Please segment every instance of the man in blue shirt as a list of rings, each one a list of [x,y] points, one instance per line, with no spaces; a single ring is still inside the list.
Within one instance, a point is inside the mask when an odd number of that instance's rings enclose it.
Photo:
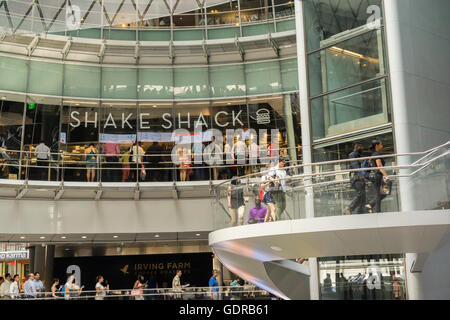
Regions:
[[[34,275],[34,282],[36,290],[38,293],[42,293],[45,292],[45,288],[43,283],[40,279],[40,274],[39,272],[35,272]]]
[[[37,292],[36,289],[36,285],[34,279],[34,275],[33,273],[29,273],[28,276],[28,280],[25,282],[24,287],[24,292],[27,298],[31,298],[36,297]]]
[[[211,293],[212,293],[212,299],[215,300],[219,300],[219,284],[217,280],[218,272],[217,270],[213,270],[213,272],[212,276],[209,281],[209,285]]]

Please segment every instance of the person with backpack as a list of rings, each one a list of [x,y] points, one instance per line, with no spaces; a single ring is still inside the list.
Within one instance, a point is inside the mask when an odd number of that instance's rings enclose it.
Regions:
[[[355,198],[354,198],[349,206],[345,210],[345,215],[350,215],[356,208],[358,214],[364,213],[366,201],[366,186],[365,171],[356,171],[350,173],[350,180],[351,186],[356,192]],[[361,154],[363,147],[361,143],[355,141],[353,151],[349,155],[349,159],[355,159],[349,163],[350,169],[358,169],[362,168],[361,161],[357,160],[359,158],[361,158]],[[366,162],[363,163],[366,165]]]
[[[382,190],[383,183],[391,186],[390,180],[384,168],[385,164],[385,159],[379,157],[383,149],[383,145],[381,141],[376,139],[371,142],[371,148],[370,148],[373,152],[371,156],[374,157],[371,161],[372,167],[376,167],[380,169],[376,170],[373,170],[375,173],[373,184],[375,191],[376,197],[365,207],[368,209],[369,213],[376,212],[378,213],[381,212],[381,201],[387,196]]]

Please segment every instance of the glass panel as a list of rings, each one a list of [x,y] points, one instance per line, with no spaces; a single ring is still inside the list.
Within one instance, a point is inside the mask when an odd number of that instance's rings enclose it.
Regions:
[[[23,151],[25,151],[22,158],[22,164],[26,166],[26,175],[28,179],[39,180],[57,180],[58,176],[58,156],[60,133],[59,135],[60,112],[60,100],[47,98],[35,97],[28,97],[25,124],[25,133],[23,141]],[[43,150],[48,150],[45,152],[38,152]]]
[[[280,92],[282,88],[281,83],[280,66],[278,61],[269,61],[271,62],[251,63],[245,65],[247,85],[247,94],[252,95],[266,93],[276,93]]]
[[[281,72],[281,76],[283,88],[283,91],[289,91],[298,90],[298,68],[297,59],[288,59],[286,60],[281,60],[280,62]]]
[[[154,68],[150,69],[144,68],[139,70],[139,99],[173,99],[173,74],[171,68]]]
[[[274,32],[274,27],[273,23],[258,23],[260,24],[248,25],[243,26],[243,36],[251,36],[265,34]]]
[[[339,1],[307,0],[302,2],[304,3],[304,11],[307,46],[307,51],[311,51],[317,49],[321,46],[320,42],[343,32],[360,27],[365,25],[374,19],[382,17],[382,11],[381,0],[361,0]],[[375,6],[376,11],[367,9],[371,6]]]
[[[211,128],[211,121],[212,121],[209,102],[190,103],[177,103],[175,107],[176,117],[175,121],[177,129],[183,129],[186,131],[177,133],[174,137],[177,147],[177,153],[180,163],[178,164],[177,177],[178,181],[204,180],[209,179],[208,170],[203,168],[205,164],[202,158],[197,157],[197,161],[195,161],[195,154],[202,154],[204,147],[211,142],[211,137],[205,134],[208,129]]]
[[[35,61],[30,61],[30,74],[28,91],[29,93],[46,94],[58,96],[62,96],[62,84],[63,68],[63,64],[41,62]]]
[[[125,99],[137,99],[137,74],[136,76],[137,69],[133,68],[104,67],[103,67],[102,82],[102,98]]]
[[[174,70],[175,74],[175,83],[174,94],[176,99],[201,98],[209,98],[208,72],[208,68],[199,67],[197,68],[177,68]]]
[[[277,22],[277,32],[281,32],[286,31],[295,30],[295,19],[290,19],[286,20]]]
[[[204,30],[175,30],[174,33],[174,41],[178,41],[197,40],[201,40],[205,39],[205,34]]]
[[[381,79],[332,94],[311,100],[311,111],[313,138],[315,140],[322,138],[340,134],[388,122],[387,111],[387,106],[386,79]]]
[[[402,254],[390,254],[388,255],[372,255],[362,256],[340,257],[319,258],[319,273],[321,296],[322,300],[406,300],[405,276],[404,259]]]
[[[325,50],[308,55],[308,67],[310,87],[310,95],[314,96],[323,92],[331,91],[337,89],[356,83],[364,81],[385,74],[384,60],[382,46],[382,35],[381,31],[373,31],[339,43]]]
[[[208,39],[217,39],[232,38],[239,37],[240,35],[240,31],[239,27],[231,27],[227,28],[212,28],[208,29]]]
[[[0,83],[0,89],[7,91],[26,92],[27,79],[28,65],[28,61],[20,59],[14,59],[0,56],[0,79],[4,79]]]
[[[137,139],[138,121],[138,112],[136,103],[130,102],[113,102],[105,101],[102,104],[99,120],[100,129],[99,140],[102,156],[100,162],[102,168],[101,175],[101,181],[106,182],[120,182],[124,177],[124,169],[121,155],[129,152],[130,171],[126,181],[134,182],[138,181],[145,181],[145,176],[140,173],[143,166],[144,156],[145,152],[142,147],[141,143],[136,144]]]
[[[146,169],[146,176],[145,181],[164,181],[166,182],[174,180],[174,174],[171,156],[171,152],[173,148],[172,136],[172,132],[175,126],[173,114],[173,108],[172,103],[150,102],[141,102],[139,105],[139,122],[138,139],[142,144],[145,151],[144,162]],[[130,175],[125,168],[130,165],[126,162],[126,157],[122,157],[121,163],[124,168],[122,177],[122,181],[127,181]]]
[[[2,96],[0,103],[0,177],[4,179],[13,179],[15,180],[20,178],[19,171],[20,154],[22,137],[24,104],[24,97],[15,100],[14,97],[10,97]]]
[[[106,39],[115,40],[122,40],[135,41],[136,39],[136,30],[122,30],[112,29],[108,32],[104,32],[104,36]]]
[[[61,133],[61,150],[62,154],[61,165],[65,169],[61,170],[61,175],[65,181],[87,181],[87,167],[93,171],[90,177],[91,181],[98,181],[99,173],[96,169],[99,167],[99,157],[95,157],[92,153],[86,160],[85,151],[92,144],[98,154],[99,147],[98,143],[99,137],[99,124],[98,120],[100,115],[99,102],[72,101],[68,100],[63,102],[62,116]],[[87,160],[90,162],[88,166]]]
[[[99,88],[100,84],[100,74],[101,70],[100,67],[90,66],[77,65],[65,64],[64,87],[64,96],[71,97],[81,97],[98,98],[100,94]]]
[[[139,33],[139,40],[142,41],[170,41],[171,35],[170,30],[157,30],[151,29],[153,30],[140,30]]]
[[[230,66],[212,66],[209,70],[210,74],[211,92],[211,97],[245,96],[246,90],[244,72],[244,65],[232,65]]]

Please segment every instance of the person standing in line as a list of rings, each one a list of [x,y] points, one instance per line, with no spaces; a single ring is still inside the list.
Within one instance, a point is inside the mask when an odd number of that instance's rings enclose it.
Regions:
[[[19,298],[20,294],[20,279],[19,275],[15,274],[13,278],[13,281],[10,286],[10,296],[12,299],[16,299]]]
[[[144,300],[143,293],[144,295],[144,288],[146,288],[147,287],[145,283],[144,282],[144,276],[140,275],[139,274],[138,278],[134,284],[133,289],[131,293],[131,295],[135,296],[135,300]]]
[[[109,182],[114,182],[116,177],[118,173],[113,169],[118,167],[118,166],[120,151],[119,145],[115,142],[108,142],[103,146],[102,153],[106,162],[104,167],[109,168],[102,175],[104,178],[101,180]]]
[[[188,171],[190,166],[191,160],[191,152],[189,148],[188,149],[186,145],[181,145],[178,149],[178,155],[179,167],[180,167],[179,171],[180,181],[184,182],[185,181],[189,181]]]
[[[35,277],[33,273],[29,273],[28,276],[28,280],[25,282],[24,287],[24,293],[27,298],[35,298],[37,294],[36,285],[34,279]]]
[[[62,286],[62,285],[59,285],[59,281],[58,277],[57,279],[56,277],[53,281],[53,283],[51,287],[52,297],[54,298],[58,298],[57,292],[61,290]],[[59,288],[58,289],[58,284],[59,286]]]
[[[236,160],[237,168],[237,176],[241,176],[245,174],[245,168],[247,151],[247,147],[244,141],[242,141],[240,136],[238,136],[236,142],[233,146],[231,151]]]
[[[248,217],[248,224],[263,223],[265,219],[267,212],[267,208],[261,205],[261,201],[258,197],[255,200],[255,206],[250,209]]]
[[[256,136],[252,134],[250,137],[249,146],[249,156],[250,172],[248,173],[256,173],[258,168],[257,166],[259,154],[259,147],[256,141]]]
[[[39,296],[42,296],[45,291],[45,287],[43,283],[40,279],[40,273],[38,272],[33,273],[35,274],[34,280],[35,284],[36,290],[39,294]]]
[[[44,180],[44,181],[48,180],[48,172],[50,156],[50,148],[45,144],[43,140],[41,140],[39,145],[35,147],[35,155],[37,158],[37,163],[39,175],[40,180]]]
[[[219,291],[219,284],[217,280],[218,273],[220,273],[216,270],[213,270],[213,273],[209,281],[210,293],[213,300],[220,300]]]
[[[360,214],[364,213],[364,207],[366,203],[366,193],[365,189],[366,185],[363,171],[357,171],[350,174],[351,176],[350,180],[351,186],[356,192],[356,195],[349,206],[345,210],[345,214],[350,215],[353,210],[357,209],[357,213]],[[353,152],[349,154],[349,159],[356,159],[350,162],[350,169],[361,169],[361,162],[357,159],[361,157],[361,153],[363,149],[362,143],[355,142]]]
[[[0,297],[3,299],[10,299],[10,293],[11,279],[11,275],[8,273],[5,274],[4,282],[1,284],[0,289]]]
[[[368,209],[369,213],[376,212],[378,213],[381,212],[381,204],[382,200],[387,196],[382,193],[381,189],[383,182],[388,183],[390,180],[384,168],[385,164],[384,158],[379,157],[383,149],[383,145],[381,141],[377,139],[373,140],[370,148],[373,152],[371,156],[375,158],[371,159],[372,162],[372,167],[376,167],[380,169],[375,171],[375,180],[373,184],[374,186],[376,197],[365,207]]]
[[[100,275],[96,277],[96,282],[97,280],[95,287],[96,293],[95,300],[104,300],[107,291],[109,290],[109,286],[104,286],[103,284],[104,280],[103,276]]]
[[[127,182],[130,175],[130,149],[126,151],[121,158],[122,166],[122,182]]]
[[[98,160],[97,156],[98,152],[93,143],[91,143],[87,149],[85,149],[86,169],[87,167],[86,174],[87,182],[93,182],[95,181],[95,177]]]
[[[137,179],[140,181],[145,180],[146,172],[143,163],[143,158],[145,154],[145,152],[142,146],[141,142],[138,143],[133,145],[132,150],[132,160],[131,171],[133,182]]]
[[[235,175],[231,181],[231,186],[228,187],[228,194],[227,198],[228,202],[228,207],[230,211],[231,215],[232,222],[232,226],[243,225],[245,206],[245,202],[243,189],[240,185],[240,180]]]
[[[180,294],[184,293],[184,290],[182,290],[181,281],[182,270],[177,270],[176,274],[173,279],[172,284],[172,289],[174,293],[174,298],[177,299],[181,299],[182,297],[182,295]]]

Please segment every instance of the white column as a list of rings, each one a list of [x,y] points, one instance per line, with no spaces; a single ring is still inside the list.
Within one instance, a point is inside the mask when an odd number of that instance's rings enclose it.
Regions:
[[[301,0],[295,0],[296,33],[297,51],[298,66],[300,110],[301,120],[302,146],[303,163],[307,164],[312,162],[312,145],[310,115],[308,93],[307,59],[306,54],[306,45],[304,25],[303,5]],[[319,300],[320,296],[319,287],[319,281],[317,263],[317,258],[309,258],[310,274],[310,300]],[[314,218],[314,202],[313,187],[306,187],[305,204],[306,218]],[[303,168],[305,174],[311,174],[313,170],[311,166],[307,166]],[[311,179],[304,179],[305,186],[311,185]]]

